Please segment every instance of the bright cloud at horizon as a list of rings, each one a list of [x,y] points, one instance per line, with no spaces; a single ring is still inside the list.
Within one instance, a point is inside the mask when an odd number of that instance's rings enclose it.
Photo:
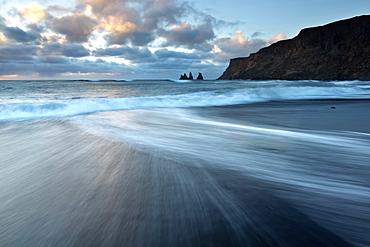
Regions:
[[[288,30],[283,27],[274,33],[262,35],[265,31],[260,29],[257,22],[255,27],[248,25],[250,37],[246,35],[244,19],[223,20],[208,10],[202,10],[186,1],[176,0],[78,0],[73,4],[64,5],[52,4],[45,5],[46,1],[14,5],[17,1],[2,0],[2,7],[0,11],[0,79],[65,78],[97,77],[108,78],[175,78],[184,72],[201,71],[208,77],[217,78],[226,67],[230,58],[248,55],[277,41],[287,39]]]

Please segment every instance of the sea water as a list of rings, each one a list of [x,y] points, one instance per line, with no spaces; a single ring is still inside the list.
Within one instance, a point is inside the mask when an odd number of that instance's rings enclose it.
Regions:
[[[365,82],[324,82],[306,81],[298,82],[276,81],[197,81],[184,83],[180,81],[141,80],[137,81],[0,81],[0,121],[16,120],[55,117],[64,117],[106,111],[165,108],[204,107],[213,106],[243,104],[276,100],[315,99],[360,99],[369,97],[369,84]]]
[[[284,104],[306,104],[302,100],[314,102],[355,101],[370,99],[370,83],[357,81],[339,82],[296,81],[176,81],[168,80],[98,81],[0,81],[0,246],[370,246],[370,135],[367,131],[326,129],[285,125],[271,119],[288,118],[273,112],[274,108],[284,109]],[[242,106],[250,105],[249,111]]]

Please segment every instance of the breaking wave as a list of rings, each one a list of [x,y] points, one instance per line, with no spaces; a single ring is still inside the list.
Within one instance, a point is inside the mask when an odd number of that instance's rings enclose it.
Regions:
[[[38,101],[23,103],[9,103],[0,105],[0,121],[6,121],[40,118],[63,117],[106,111],[129,110],[155,108],[167,108],[200,107],[243,104],[272,101],[285,100],[318,99],[370,99],[370,93],[366,90],[361,90],[357,88],[345,87],[274,87],[272,88],[254,88],[234,90],[229,91],[223,90],[172,95],[165,95],[145,97],[101,98],[74,98],[67,100],[43,101]]]

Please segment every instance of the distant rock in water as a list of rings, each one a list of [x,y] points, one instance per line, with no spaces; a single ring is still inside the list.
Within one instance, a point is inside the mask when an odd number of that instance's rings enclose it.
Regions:
[[[335,22],[322,26],[304,29],[295,37],[289,40],[280,41],[265,48],[260,49],[257,53],[252,54],[248,57],[244,57],[231,59],[228,67],[221,77],[217,78],[223,80],[236,79],[273,80],[277,79],[288,80],[370,80],[370,15],[365,15]]]
[[[183,76],[182,73],[179,79],[182,80],[189,80],[189,78],[186,74],[185,72]]]
[[[182,73],[179,79],[182,80],[193,80],[194,78],[192,74],[192,72],[189,73],[189,78],[186,74],[185,72],[182,76]],[[199,71],[199,74],[197,78],[197,80],[203,80],[203,77],[201,73]]]

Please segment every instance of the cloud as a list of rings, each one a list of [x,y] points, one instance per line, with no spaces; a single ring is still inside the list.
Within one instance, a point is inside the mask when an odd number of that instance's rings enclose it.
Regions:
[[[100,57],[111,56],[123,58],[127,60],[129,60],[135,63],[142,63],[153,62],[155,61],[153,55],[149,49],[145,47],[137,47],[121,46],[123,47],[118,47],[102,49],[97,49],[94,53],[94,55]]]
[[[130,20],[127,15],[122,17],[118,16],[110,15],[102,16],[102,14],[98,15],[99,19],[100,27],[110,32],[127,33],[133,32],[136,28],[136,24],[131,21]]]
[[[45,31],[45,27],[34,24],[30,24],[25,27],[29,29],[27,30],[26,31],[18,27],[10,27],[5,23],[5,19],[0,17],[0,44],[3,43],[27,43],[38,44],[43,41],[43,36],[42,38],[41,33]]]
[[[61,56],[77,58],[82,57],[88,56],[91,54],[90,53],[85,47],[80,44],[68,44],[50,43],[52,44],[47,44],[43,45],[42,49],[40,49],[40,52],[42,56]]]
[[[119,31],[109,32],[111,33],[105,36],[109,46],[110,45],[116,44],[121,45],[126,44],[130,44],[134,46],[143,46],[147,45],[151,42],[156,38],[154,33],[152,32],[143,31],[139,31],[136,25],[130,23],[126,23],[126,30],[117,32]]]
[[[147,73],[149,78],[154,78],[152,77],[159,78],[179,78],[181,74],[186,73],[192,72],[194,76],[197,76],[197,72],[202,72],[206,79],[212,79],[217,77],[225,70],[225,65],[219,66],[212,63],[203,62],[202,60],[194,59],[185,59],[177,58],[174,63],[174,58],[169,60],[165,59],[161,60],[161,59],[154,63],[140,64],[140,68],[135,68],[142,73],[142,71]]]
[[[115,0],[105,1],[107,0],[79,0],[80,3],[91,6],[95,12],[104,12],[102,11],[110,12],[115,10],[114,6],[118,6],[125,2],[128,2],[125,0],[121,1]]]
[[[50,5],[45,8],[45,11],[51,15],[51,14],[56,15],[62,15],[67,14],[75,11],[73,7],[64,7],[57,5]]]
[[[260,39],[262,33],[256,32],[248,39],[240,30],[234,36],[220,38],[216,36],[218,31],[230,26],[235,27],[238,23],[231,23],[219,20],[201,10],[196,9],[187,1],[177,0],[77,0],[77,5],[68,8],[59,6],[49,6],[33,3],[17,8],[17,14],[7,20],[0,16],[0,74],[10,75],[17,74],[30,75],[34,72],[38,75],[54,76],[59,75],[101,74],[108,75],[114,74],[118,76],[126,71],[137,71],[141,74],[147,73],[148,77],[157,77],[178,76],[182,73],[191,71],[195,72],[216,73],[215,77],[220,75],[231,57],[246,56],[272,43],[285,38],[285,34],[280,34],[271,39],[265,40]],[[19,27],[12,27],[8,24],[17,19]],[[90,60],[95,57],[96,61],[87,61],[84,56]],[[110,63],[105,61],[115,61],[118,63]]]
[[[263,34],[260,32],[255,32],[250,36],[253,38],[257,38]]]
[[[8,61],[16,60],[21,61],[19,60],[24,60],[28,61],[33,59],[33,56],[37,56],[38,52],[38,48],[37,46],[33,46],[15,45],[10,44],[5,46],[0,46],[0,62],[5,63]]]
[[[207,40],[214,38],[213,26],[218,20],[192,8],[186,1],[168,0],[152,0],[148,1],[130,0],[114,0],[110,1],[94,0],[80,0],[80,11],[85,10],[85,14],[96,20],[101,30],[107,31],[106,37],[107,45],[125,45],[142,46],[147,45],[154,41],[159,37],[169,39],[167,44],[173,44],[179,46],[193,47],[203,43]],[[192,19],[200,20],[203,23],[192,25],[188,22],[184,22],[184,19]]]
[[[173,0],[157,0],[155,1],[148,1],[146,6],[142,6],[147,10],[143,16],[144,24],[148,29],[152,29],[157,28],[162,24],[172,25],[180,23],[180,19],[189,13],[193,13],[193,9],[189,5],[187,2],[181,2]]]
[[[266,41],[266,45],[270,45],[279,41],[287,39],[286,34],[284,33],[280,33],[278,34],[273,38]]]
[[[49,13],[46,12],[41,6],[36,3],[33,2],[28,5],[18,8],[17,12],[23,19],[28,21],[29,23],[34,24],[38,22],[43,19],[50,17]]]
[[[40,77],[51,77],[55,78],[58,76],[72,75],[82,77],[89,74],[94,74],[95,76],[104,75],[102,76],[124,73],[126,69],[125,65],[106,62],[101,60],[99,61],[94,61],[71,59],[63,57],[52,56],[48,57],[35,57],[29,60],[17,61],[16,60],[10,61],[8,59],[6,63],[1,63],[0,70],[0,76],[13,75]],[[96,66],[98,62],[99,66]]]
[[[83,46],[79,44],[64,44],[63,46],[62,44],[61,54],[67,57],[75,57],[73,58],[89,56],[90,54],[90,52]]]
[[[53,44],[47,44],[42,46],[38,45],[21,45],[9,44],[0,46],[0,63],[10,63],[13,61],[17,61],[20,63],[28,63],[31,61],[39,59],[39,61],[48,61],[51,63],[58,63],[55,61],[61,61],[65,59],[74,58],[78,58],[90,55],[90,52],[81,45],[77,44],[61,44],[55,43]]]
[[[4,34],[0,32],[0,45],[2,45],[8,43],[8,40]]]
[[[194,26],[187,22],[180,25],[175,25],[168,29],[169,30],[164,31],[163,35],[167,40],[167,45],[179,46],[183,46],[189,48],[194,48],[195,45],[202,44],[213,39],[215,36],[212,26],[208,24],[203,24],[196,26]]]
[[[86,42],[91,35],[97,23],[95,20],[89,17],[82,13],[75,13],[63,16],[59,18],[54,19],[51,25],[52,29],[57,32],[66,35],[67,40],[71,42]]]
[[[125,54],[127,50],[131,49],[127,47],[112,47],[114,48],[97,49],[94,53],[94,55],[99,56],[121,56]]]
[[[97,19],[102,29],[108,31],[106,38],[108,45],[117,44],[130,44],[136,46],[141,46],[146,45],[155,40],[156,36],[161,25],[167,25],[177,23],[181,12],[177,1],[166,0],[146,1],[119,1],[121,2],[111,1],[82,0],[88,10],[89,8],[92,16]]]
[[[39,57],[38,60],[40,63],[53,64],[65,64],[70,63],[70,59],[64,57],[56,56],[49,56],[45,57]]]
[[[248,56],[252,53],[256,52],[262,48],[278,41],[286,38],[284,34],[278,34],[273,38],[268,40],[256,39],[250,39],[246,38],[241,30],[237,31],[235,36],[226,37],[220,38],[215,41],[214,46],[215,60],[223,62],[228,61],[230,58],[244,56]],[[254,33],[253,37],[259,36],[259,33]]]
[[[245,37],[243,32],[239,30],[240,31],[237,31],[235,36],[226,37],[218,39],[215,43],[215,46],[220,50],[224,52],[231,53],[249,53],[258,49],[265,44],[262,40],[250,40],[246,37]]]
[[[137,32],[133,32],[130,38],[131,44],[135,46],[142,46],[147,45],[154,40],[155,40],[155,36],[152,32],[140,31],[135,31]]]
[[[35,41],[41,38],[41,37],[38,31],[34,26],[30,26],[32,30],[26,31],[18,27],[8,27],[5,23],[4,18],[0,18],[0,31],[6,38],[15,42],[24,43]]]
[[[155,55],[159,58],[166,58],[164,59],[170,58],[174,58],[191,59],[199,59],[199,56],[194,53],[180,52],[175,51],[171,51],[165,48],[161,49],[160,49],[156,51],[155,50]]]
[[[71,59],[55,58],[48,58],[44,59],[35,60],[35,63],[31,66],[33,71],[34,71],[40,76],[53,76],[65,74],[73,74],[77,75],[82,74],[94,73],[97,75],[101,74],[112,73],[112,71],[121,71],[124,66],[123,65],[119,65],[112,63],[100,63],[98,67],[94,61],[82,60]],[[59,62],[56,66],[55,62],[58,62],[59,59]]]
[[[13,56],[22,55],[37,55],[38,47],[39,46],[34,46],[32,45],[28,46],[22,45],[8,44],[10,45],[0,47],[0,55],[15,55]]]
[[[35,56],[37,56],[38,46],[27,46],[21,45],[7,44],[4,46],[0,46],[0,76],[7,75],[21,75],[19,74],[32,75],[32,70],[27,68],[31,68],[34,61]]]
[[[181,52],[165,49],[167,48],[161,48],[163,49],[156,50],[154,53],[158,58],[163,59],[167,59],[171,58],[178,59],[182,59],[199,60],[212,57],[212,54],[208,53],[204,53],[200,52],[197,53],[193,52]]]
[[[133,38],[133,34],[139,31],[138,27],[141,19],[139,10],[132,7],[130,4],[136,1],[114,0],[109,1],[97,0],[80,0],[81,5],[81,9],[84,9],[86,15],[94,19],[99,26],[99,30],[104,32],[105,31],[107,32],[106,37],[107,45],[118,44],[129,44]]]

